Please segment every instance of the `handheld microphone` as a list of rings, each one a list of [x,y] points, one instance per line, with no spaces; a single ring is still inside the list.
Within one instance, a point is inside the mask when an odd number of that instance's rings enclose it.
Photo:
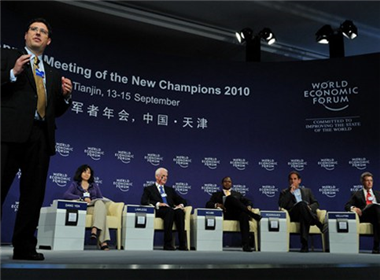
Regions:
[[[18,48],[18,52],[21,56],[24,55],[28,55],[27,51],[25,49],[19,50]],[[30,59],[26,64],[26,65],[30,66]]]

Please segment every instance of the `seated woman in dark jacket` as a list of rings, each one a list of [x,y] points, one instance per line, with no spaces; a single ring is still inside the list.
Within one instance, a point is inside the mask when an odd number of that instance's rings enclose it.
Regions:
[[[107,243],[110,239],[109,229],[107,223],[107,210],[111,201],[104,199],[99,187],[94,181],[94,174],[93,170],[90,166],[85,164],[79,167],[75,173],[73,181],[68,189],[63,196],[64,199],[84,201],[88,203],[87,212],[88,214],[92,214],[93,217],[91,234],[91,238],[97,240],[99,237],[99,242],[101,250],[109,250],[108,243]]]

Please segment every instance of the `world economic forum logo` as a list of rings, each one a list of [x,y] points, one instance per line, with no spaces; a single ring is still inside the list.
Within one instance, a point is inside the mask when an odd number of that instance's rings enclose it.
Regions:
[[[173,161],[182,168],[188,168],[189,165],[192,161],[192,159],[187,156],[175,156],[177,157],[173,158]]]
[[[338,188],[334,185],[323,185],[319,190],[320,193],[330,198],[332,198],[336,197],[336,194],[339,193],[339,188]]]
[[[118,189],[123,192],[128,192],[133,185],[133,183],[128,179],[116,179],[113,183],[114,186]]]
[[[327,110],[332,111],[342,111],[348,108],[350,100],[355,96],[359,94],[359,87],[352,85],[350,85],[348,81],[344,80],[334,81],[312,82],[311,87],[303,92],[304,98],[310,99],[313,105],[320,105],[324,106]]]
[[[233,158],[231,162],[230,160],[230,164],[234,167],[239,170],[245,170],[247,165],[249,165],[249,163],[246,159],[242,158],[234,158],[234,160]]]
[[[134,157],[134,155],[129,151],[117,151],[119,152],[115,153],[115,157],[119,160],[125,164],[129,164]]]
[[[276,161],[273,159],[260,159],[262,160],[257,163],[260,165],[260,166],[268,171],[273,171],[277,165],[277,161]]]
[[[176,191],[182,195],[186,195],[191,188],[191,184],[190,186],[187,182],[178,182],[174,184],[173,187]]]
[[[101,159],[101,158],[104,154],[104,152],[101,148],[93,147],[86,147],[88,148],[84,150],[84,153],[92,159],[97,161]]]
[[[15,201],[14,204],[11,205],[11,210],[12,208],[14,212],[17,212],[19,207],[19,201]]]
[[[154,166],[159,166],[161,162],[163,159],[163,157],[158,154],[152,153],[148,153],[144,158],[146,161]]]
[[[352,158],[349,162],[349,164],[353,167],[357,168],[359,170],[365,170],[367,168],[367,164],[371,164],[369,163],[371,162],[364,157],[363,158],[359,157],[357,158]]]
[[[202,163],[210,169],[216,169],[220,163],[220,160],[216,159],[218,158],[210,157],[205,157],[202,161]]]
[[[321,158],[319,162],[318,161],[318,165],[327,170],[330,171],[334,170],[337,165],[338,165],[338,161],[337,161],[333,158]]]
[[[307,162],[302,159],[290,159],[290,161],[288,163],[289,166],[297,171],[303,171],[305,167],[307,164]]]
[[[72,151],[73,153],[73,147],[70,146],[70,144],[62,143],[56,143],[56,152],[63,157],[67,157],[69,156]]]
[[[277,192],[278,192],[278,188],[274,185],[262,185],[261,189],[260,187],[259,190],[260,192],[270,198],[275,197]]]
[[[50,180],[58,186],[61,187],[66,187],[67,183],[71,181],[71,178],[67,175],[69,174],[57,172],[53,172],[49,177]]]

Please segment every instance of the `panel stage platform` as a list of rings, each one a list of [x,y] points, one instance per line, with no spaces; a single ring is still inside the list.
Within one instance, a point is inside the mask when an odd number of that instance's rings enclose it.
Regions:
[[[101,251],[87,245],[83,251],[58,251],[40,250],[45,256],[45,260],[41,262],[12,260],[13,248],[5,244],[1,248],[1,279],[117,279],[235,279],[244,277],[248,279],[361,279],[365,277],[369,279],[380,279],[380,255],[374,255],[369,252],[362,252],[358,254],[337,254],[318,252],[301,253],[297,251],[293,251],[285,253],[244,252],[239,248],[224,248],[222,252],[174,251],[164,251],[157,247],[152,251],[131,251],[119,250]]]

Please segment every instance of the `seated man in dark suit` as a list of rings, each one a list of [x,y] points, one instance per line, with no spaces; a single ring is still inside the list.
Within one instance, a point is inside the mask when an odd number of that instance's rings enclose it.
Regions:
[[[210,199],[206,204],[206,208],[221,208],[224,213],[224,219],[229,220],[237,220],[240,222],[240,226],[242,239],[242,245],[243,251],[250,252],[252,251],[249,240],[249,220],[252,218],[260,222],[261,216],[252,212],[252,202],[237,191],[231,190],[232,186],[232,181],[230,177],[224,177],[222,180],[222,184],[223,190],[213,193]]]
[[[319,207],[319,203],[314,197],[311,189],[305,188],[300,188],[301,179],[301,175],[295,171],[291,171],[288,176],[289,183],[289,187],[281,191],[279,198],[279,206],[287,210],[289,214],[290,218],[292,222],[299,222],[300,224],[301,252],[308,252],[308,237],[311,224],[312,225],[317,225],[323,234],[327,232],[327,223],[322,224],[317,218],[316,211]]]
[[[368,172],[364,172],[361,176],[361,180],[363,187],[363,189],[355,192],[345,206],[345,211],[351,211],[356,212],[359,216],[361,222],[371,223],[373,225],[374,237],[373,249],[372,254],[379,254],[380,228],[380,191],[373,190],[373,175]]]
[[[177,194],[173,188],[165,185],[168,178],[168,171],[164,168],[158,168],[155,173],[156,183],[152,185],[145,187],[141,200],[141,205],[154,205],[156,208],[156,216],[162,218],[164,221],[164,250],[175,250],[172,244],[173,235],[172,234],[172,230],[173,222],[175,222],[177,228],[179,241],[179,250],[187,250],[186,241],[186,237],[184,227],[184,219],[185,215],[183,210],[186,205],[186,200]]]

